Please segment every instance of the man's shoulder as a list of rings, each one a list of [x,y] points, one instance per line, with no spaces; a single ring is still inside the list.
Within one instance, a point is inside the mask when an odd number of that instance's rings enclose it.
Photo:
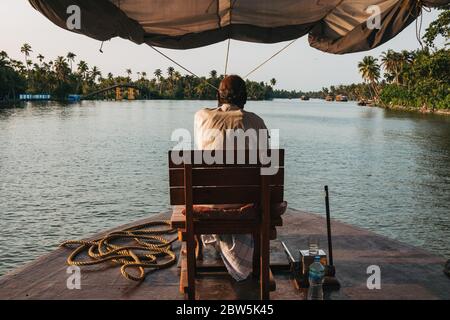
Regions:
[[[247,111],[244,110],[244,116],[248,119],[254,123],[257,123],[259,127],[265,128],[266,126],[264,121],[260,116],[255,113]]]
[[[244,110],[244,114],[248,115],[247,116],[252,118],[255,119],[262,121],[264,120],[261,117],[255,113],[247,111]]]
[[[198,110],[195,115],[195,118],[199,118],[210,116],[212,112],[213,113],[217,111],[217,108],[203,108],[199,110]]]

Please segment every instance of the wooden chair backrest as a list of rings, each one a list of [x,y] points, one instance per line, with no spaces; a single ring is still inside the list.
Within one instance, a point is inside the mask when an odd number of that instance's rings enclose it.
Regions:
[[[185,169],[192,170],[192,205],[203,204],[207,205],[222,204],[259,203],[261,199],[261,168],[264,166],[259,159],[254,159],[251,154],[252,151],[230,151],[217,150],[215,151],[169,151],[170,201],[171,205],[185,205]],[[275,175],[267,176],[267,179],[270,191],[270,202],[282,202],[284,191],[284,149],[263,151],[271,155],[278,154],[278,159],[277,163],[278,171]],[[205,159],[210,159],[211,156],[217,156],[217,153],[222,153],[220,159],[228,159],[232,156],[234,161],[230,164],[230,162],[223,160],[228,164],[210,164],[206,163]],[[181,163],[175,163],[173,155],[181,156],[185,159],[190,159],[190,161],[181,161]],[[238,152],[244,152],[246,157],[238,161]]]

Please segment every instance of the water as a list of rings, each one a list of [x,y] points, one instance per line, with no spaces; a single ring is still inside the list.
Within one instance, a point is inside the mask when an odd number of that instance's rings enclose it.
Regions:
[[[55,103],[27,105],[22,108],[0,110],[0,275],[55,248],[64,239],[79,238],[160,212],[168,208],[168,185],[167,152],[174,144],[169,139],[174,128],[192,128],[194,112],[202,106],[214,106],[216,102],[156,101],[137,102],[87,102],[71,105],[59,105]],[[441,255],[450,256],[450,117],[391,112],[376,108],[362,108],[351,103],[345,104],[310,101],[279,100],[270,102],[251,102],[247,108],[261,115],[269,127],[281,129],[281,146],[287,149],[286,198],[291,207],[319,213],[324,213],[323,186],[329,184],[333,217],[407,243],[423,247]]]

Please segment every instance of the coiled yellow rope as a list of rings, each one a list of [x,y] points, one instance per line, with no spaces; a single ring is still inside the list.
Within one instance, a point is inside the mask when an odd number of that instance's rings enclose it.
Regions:
[[[126,279],[136,281],[141,281],[145,279],[145,269],[160,269],[167,268],[176,263],[176,255],[172,250],[172,245],[177,239],[168,240],[162,236],[176,233],[176,229],[172,229],[170,225],[170,221],[154,221],[143,224],[122,230],[112,232],[100,239],[92,241],[76,240],[71,240],[63,242],[60,246],[69,248],[77,245],[75,250],[70,254],[67,260],[67,264],[73,266],[87,266],[99,264],[110,261],[121,266],[121,273]],[[83,261],[76,261],[77,256],[84,252],[91,258]],[[139,276],[134,276],[128,272],[129,267],[130,268],[139,270]],[[167,226],[167,228],[154,229],[159,226]],[[123,242],[124,240],[128,241],[124,244],[119,244],[116,242]],[[116,244],[112,244],[113,240]]]

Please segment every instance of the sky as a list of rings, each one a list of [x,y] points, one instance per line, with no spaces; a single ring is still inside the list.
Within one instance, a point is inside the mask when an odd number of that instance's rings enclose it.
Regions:
[[[111,71],[114,75],[126,75],[125,70],[129,68],[135,73],[145,71],[150,76],[158,67],[164,71],[173,64],[145,45],[138,45],[126,40],[117,38],[104,43],[103,54],[99,52],[101,43],[85,36],[66,31],[53,24],[38,12],[34,10],[27,0],[0,0],[0,51],[4,50],[14,59],[24,59],[19,50],[23,43],[29,43],[33,49],[33,57],[40,53],[48,59],[52,59],[70,52],[77,54],[77,60],[85,60],[90,66],[95,65],[100,68],[104,75]],[[366,55],[378,56],[387,49],[402,50],[413,50],[420,46],[416,37],[416,27],[414,22],[395,38],[380,47],[367,52],[342,55],[335,55],[322,52],[310,47],[306,36],[300,39],[282,53],[251,76],[251,80],[268,82],[272,78],[277,79],[277,88],[291,90],[301,90],[305,91],[316,90],[332,85],[347,84],[362,81],[357,69],[357,64]],[[220,73],[224,73],[227,42],[221,42],[203,48],[187,50],[176,50],[162,49],[162,51],[195,73],[201,75],[208,75],[211,70],[216,70]],[[229,61],[229,73],[244,75],[283,47],[287,43],[269,44],[261,44],[249,43],[232,40]],[[424,12],[422,34],[426,28],[438,15],[438,11]],[[183,70],[175,66],[174,68],[184,74]]]

